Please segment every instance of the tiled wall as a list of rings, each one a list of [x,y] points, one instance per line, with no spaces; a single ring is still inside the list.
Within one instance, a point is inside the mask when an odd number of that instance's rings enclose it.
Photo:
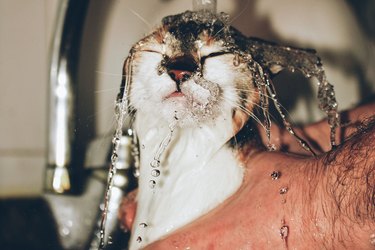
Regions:
[[[51,37],[58,0],[0,0],[0,120],[0,196],[18,194],[30,195],[40,193],[45,161],[47,81],[47,59],[49,47],[49,41]]]

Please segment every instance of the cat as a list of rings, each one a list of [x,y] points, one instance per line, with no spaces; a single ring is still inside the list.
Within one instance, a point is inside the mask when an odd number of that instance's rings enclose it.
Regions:
[[[130,240],[130,249],[139,249],[159,239],[198,218],[217,206],[237,191],[241,185],[244,175],[244,166],[254,150],[266,150],[265,146],[261,143],[257,132],[256,123],[264,127],[268,136],[270,124],[267,108],[269,100],[274,101],[277,109],[278,105],[273,88],[270,84],[270,77],[284,68],[299,70],[308,77],[315,76],[323,86],[331,87],[325,80],[319,59],[313,51],[280,46],[254,38],[248,38],[229,25],[227,14],[216,14],[205,11],[193,12],[187,11],[181,14],[165,17],[162,21],[162,25],[135,45],[125,63],[121,91],[118,99],[126,98],[128,112],[132,119],[132,128],[135,134],[139,150],[139,186],[137,196],[137,209]],[[307,144],[297,137],[302,146],[310,150]],[[335,108],[330,106],[323,108],[327,113]],[[286,126],[293,132],[288,122],[283,119]],[[326,90],[320,90],[324,95]],[[335,101],[334,97],[328,100]]]

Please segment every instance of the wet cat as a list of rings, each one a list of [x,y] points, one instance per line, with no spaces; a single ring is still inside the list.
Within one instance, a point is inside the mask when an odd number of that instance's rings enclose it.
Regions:
[[[337,118],[334,113],[335,98],[327,94],[331,86],[326,81],[318,57],[311,51],[279,46],[256,39],[248,39],[230,26],[226,15],[207,12],[186,12],[181,14],[165,17],[160,27],[133,47],[124,67],[124,77],[119,100],[125,102],[127,111],[133,120],[132,127],[136,135],[139,152],[139,187],[137,197],[137,210],[130,243],[130,249],[138,249],[170,233],[211,210],[237,191],[243,181],[243,166],[253,150],[266,149],[259,142],[255,125],[256,121],[264,127],[268,136],[270,124],[268,109],[269,100],[274,101],[278,109],[276,97],[269,78],[283,68],[299,70],[308,77],[315,76],[325,89],[320,89],[319,94],[326,98],[322,104],[332,103],[321,108],[331,116],[331,127],[335,126]],[[297,137],[303,147],[310,150],[307,144]],[[284,119],[285,126],[293,133],[289,123]]]

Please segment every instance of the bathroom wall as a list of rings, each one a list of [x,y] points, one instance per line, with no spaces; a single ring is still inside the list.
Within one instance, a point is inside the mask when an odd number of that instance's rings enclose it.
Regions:
[[[47,100],[47,76],[48,62],[47,58],[50,40],[52,36],[53,26],[58,0],[0,0],[0,135],[0,196],[18,195],[33,195],[39,193],[42,187],[43,170],[45,163],[46,122]]]
[[[48,54],[58,2],[67,0],[0,0],[0,189],[0,197],[13,196],[37,195],[41,193],[45,163],[47,126]],[[304,1],[286,0],[282,1],[262,0],[236,0],[232,1],[218,0],[218,10],[231,13],[234,26],[246,34],[297,46],[317,48],[326,64],[328,77],[338,90],[338,98],[342,108],[347,108],[355,104],[363,95],[357,86],[362,86],[368,92],[374,89],[374,44],[362,30],[348,5],[343,1],[308,0]],[[86,133],[85,141],[111,134],[113,123],[113,101],[118,89],[121,77],[122,64],[132,44],[157,25],[158,21],[165,15],[181,12],[191,8],[191,0],[91,0],[84,28],[79,69],[79,82],[80,124]],[[296,112],[294,119],[303,119],[305,112]],[[302,98],[297,105],[308,106]],[[315,109],[313,115],[320,116]],[[298,87],[289,85],[288,89]]]

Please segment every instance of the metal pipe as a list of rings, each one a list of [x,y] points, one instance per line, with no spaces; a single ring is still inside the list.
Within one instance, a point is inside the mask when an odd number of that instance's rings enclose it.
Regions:
[[[89,1],[85,0],[78,1],[72,0],[67,1],[60,1],[60,10],[56,25],[55,33],[51,51],[51,63],[49,81],[49,122],[47,166],[45,187],[46,191],[57,193],[73,193],[78,192],[80,188],[79,182],[83,169],[83,157],[82,150],[77,149],[78,145],[75,132],[76,128],[76,101],[78,88],[77,75],[78,59],[82,30]]]

